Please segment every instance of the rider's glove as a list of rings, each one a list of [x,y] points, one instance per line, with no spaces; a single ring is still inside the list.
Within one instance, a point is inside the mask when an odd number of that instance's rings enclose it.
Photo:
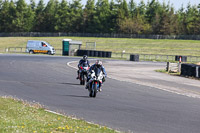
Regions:
[[[105,82],[105,75],[102,80],[102,82]]]

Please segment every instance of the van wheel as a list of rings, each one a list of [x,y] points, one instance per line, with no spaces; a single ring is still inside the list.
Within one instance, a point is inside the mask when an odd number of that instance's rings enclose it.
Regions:
[[[31,50],[30,49],[29,54],[33,54],[35,53]]]
[[[50,55],[51,55],[51,51],[48,51],[47,54]]]

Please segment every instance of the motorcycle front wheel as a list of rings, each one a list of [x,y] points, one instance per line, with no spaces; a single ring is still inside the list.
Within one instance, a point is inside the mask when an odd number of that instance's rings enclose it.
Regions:
[[[84,74],[81,74],[80,79],[80,85],[85,85],[85,78]]]
[[[97,84],[93,83],[92,86],[92,87],[89,94],[90,97],[94,97],[95,98],[96,97],[97,89]]]

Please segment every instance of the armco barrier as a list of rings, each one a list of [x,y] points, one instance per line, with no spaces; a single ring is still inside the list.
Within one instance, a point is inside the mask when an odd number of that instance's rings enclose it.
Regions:
[[[81,56],[86,55],[92,57],[102,57],[111,58],[112,54],[112,52],[105,51],[101,51],[89,50],[78,50],[77,52],[77,56]]]
[[[139,55],[137,54],[132,55],[131,53],[130,57],[130,61],[139,61]]]
[[[104,57],[102,55],[102,51],[99,51],[98,57]]]
[[[183,56],[177,55],[175,57],[175,61],[180,61],[180,57],[181,58],[181,62],[187,62],[187,56]]]
[[[95,57],[94,56],[94,51],[90,50],[88,55],[87,56]]]
[[[106,56],[107,58],[111,58],[111,52],[106,52]]]
[[[94,51],[94,57],[98,57],[99,51]]]
[[[187,76],[200,78],[200,66],[199,65],[191,64],[181,64],[181,75],[183,76]]]
[[[102,57],[106,57],[106,52],[102,51]]]
[[[196,68],[196,77],[200,78],[200,65],[197,65]]]
[[[198,75],[200,79],[200,65],[198,68]]]

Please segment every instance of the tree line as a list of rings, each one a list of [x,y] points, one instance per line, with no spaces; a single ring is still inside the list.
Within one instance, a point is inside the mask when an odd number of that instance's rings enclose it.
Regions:
[[[60,1],[56,0],[51,0],[46,4],[41,0],[36,4],[35,0],[30,0],[30,3],[28,4],[23,0],[19,0],[15,1],[11,0],[0,0],[0,32],[56,32],[79,33],[113,33],[136,34],[144,34],[175,35],[196,35],[200,34],[200,5],[191,5],[189,2],[186,8],[182,7],[176,11],[174,7],[169,3],[161,3],[156,0],[152,0],[146,3],[142,0],[140,3],[136,4],[134,0],[130,0],[128,3],[126,0],[97,0],[95,3],[95,0],[88,0],[85,6],[81,5],[81,0],[72,0],[72,3],[65,0]]]

